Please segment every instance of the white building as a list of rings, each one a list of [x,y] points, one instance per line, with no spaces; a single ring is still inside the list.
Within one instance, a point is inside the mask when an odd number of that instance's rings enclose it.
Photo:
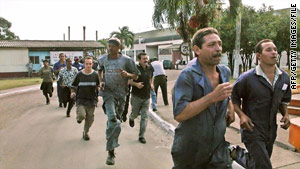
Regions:
[[[126,48],[123,50],[123,54],[127,54],[126,55],[131,57],[135,60],[137,60],[136,56],[141,52],[145,52],[149,55],[150,59],[153,58],[158,58],[158,60],[171,60],[174,65],[177,59],[184,60],[186,64],[187,57],[181,54],[180,50],[180,46],[183,42],[181,38],[175,30],[171,29],[161,29],[159,30],[154,30],[145,32],[137,33],[135,34],[134,45],[133,49]]]

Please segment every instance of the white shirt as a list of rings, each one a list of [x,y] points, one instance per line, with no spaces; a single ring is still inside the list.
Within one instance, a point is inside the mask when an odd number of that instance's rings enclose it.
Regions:
[[[165,70],[164,70],[162,62],[158,61],[155,61],[151,63],[152,66],[154,70],[154,77],[160,75],[166,75]]]

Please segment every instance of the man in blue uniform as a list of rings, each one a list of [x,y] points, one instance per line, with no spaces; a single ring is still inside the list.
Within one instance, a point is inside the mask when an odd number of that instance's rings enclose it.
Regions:
[[[270,158],[272,153],[274,142],[276,138],[277,127],[276,120],[278,109],[283,116],[280,122],[284,123],[280,126],[284,129],[289,128],[290,122],[287,110],[287,105],[291,98],[291,94],[289,77],[287,73],[276,66],[278,53],[275,45],[271,39],[264,39],[255,46],[256,56],[260,61],[259,65],[241,75],[234,85],[232,93],[232,101],[234,105],[234,108],[240,118],[240,122],[242,135],[242,140],[249,152],[250,156],[255,161],[255,169],[272,169]]]
[[[65,58],[66,60],[66,55],[64,53],[60,53],[59,56],[59,61],[55,63],[53,67],[53,71],[56,76],[57,82],[57,94],[59,103],[59,107],[62,107],[62,103],[61,90],[60,81],[59,74],[60,70],[64,68],[66,65]]]
[[[194,52],[197,58],[190,62],[188,66],[182,71],[177,80],[174,87],[172,101],[173,99],[173,111],[174,117],[179,123],[176,129],[171,153],[173,158],[174,165],[173,169],[231,169],[231,162],[228,148],[228,144],[225,140],[224,136],[226,128],[226,123],[225,119],[228,103],[232,103],[228,99],[231,94],[232,88],[229,82],[230,76],[230,71],[227,67],[219,65],[221,59],[222,49],[222,42],[219,37],[217,30],[213,28],[205,28],[199,30],[194,34],[192,42]],[[232,109],[229,115],[231,123],[234,119],[234,113]]]

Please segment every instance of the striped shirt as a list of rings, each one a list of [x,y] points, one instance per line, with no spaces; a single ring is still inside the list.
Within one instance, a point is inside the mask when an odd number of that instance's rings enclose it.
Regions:
[[[92,106],[96,106],[98,101],[98,92],[99,80],[98,73],[95,71],[90,72],[92,73],[86,74],[82,71],[80,71],[76,76],[72,84],[73,86],[77,87],[76,100],[76,104],[79,105]]]

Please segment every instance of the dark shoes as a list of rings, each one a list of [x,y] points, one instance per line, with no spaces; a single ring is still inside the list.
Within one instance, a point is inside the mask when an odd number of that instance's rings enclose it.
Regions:
[[[134,127],[134,120],[130,119],[129,118],[129,123],[130,127]]]
[[[106,162],[107,165],[114,165],[115,163],[115,155],[114,150],[112,150],[108,152],[108,156]]]
[[[113,122],[117,122],[117,118],[115,117],[113,117],[113,119],[112,117],[110,121]]]
[[[70,110],[68,109],[66,113],[66,117],[70,117]]]
[[[62,103],[59,103],[59,107],[62,107]]]
[[[67,103],[63,103],[65,109],[67,107]]]
[[[70,113],[68,113],[67,112],[66,117],[70,117]],[[81,123],[81,122],[80,121],[80,123]]]
[[[90,140],[90,138],[88,134],[84,132],[83,133],[83,139],[86,141]]]
[[[152,110],[155,112],[158,110],[155,108]]]
[[[52,93],[53,92],[49,93],[49,96],[52,97]]]
[[[50,104],[50,100],[47,100],[46,103],[46,105],[49,105]]]
[[[127,121],[127,117],[124,115],[122,115],[122,121],[125,122]]]
[[[141,137],[140,139],[139,137],[139,142],[143,144],[146,144],[146,142],[145,138]]]

